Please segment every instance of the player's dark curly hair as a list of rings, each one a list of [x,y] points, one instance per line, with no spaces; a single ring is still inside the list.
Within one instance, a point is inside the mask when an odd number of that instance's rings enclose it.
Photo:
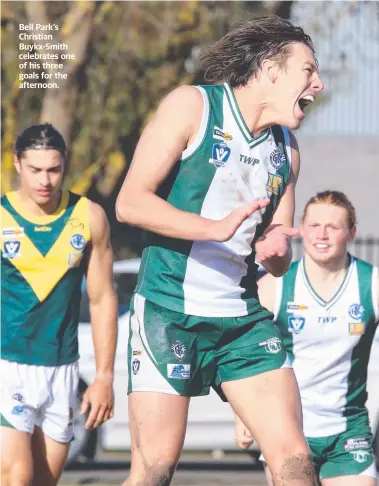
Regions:
[[[14,152],[19,160],[23,157],[25,152],[30,149],[52,149],[57,150],[65,157],[67,148],[63,136],[51,124],[45,123],[46,124],[31,125],[18,135],[15,144]]]
[[[232,30],[202,53],[199,57],[199,65],[204,72],[204,76],[207,81],[218,83],[227,81],[232,87],[245,86],[252,77],[256,76],[261,69],[263,61],[267,59],[275,60],[282,68],[285,64],[293,43],[301,42],[315,52],[311,38],[304,32],[302,28],[288,21],[276,16],[269,16],[252,19],[244,21],[236,28]]]

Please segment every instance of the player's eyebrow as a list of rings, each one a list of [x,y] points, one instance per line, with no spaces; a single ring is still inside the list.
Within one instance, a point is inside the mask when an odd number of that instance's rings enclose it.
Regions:
[[[308,65],[312,67],[313,70],[318,72],[318,62],[314,63],[310,61],[306,61],[304,64],[304,65]]]

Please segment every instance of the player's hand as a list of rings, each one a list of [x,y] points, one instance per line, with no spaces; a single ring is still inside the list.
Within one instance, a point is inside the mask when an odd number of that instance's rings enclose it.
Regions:
[[[254,200],[234,210],[226,217],[219,221],[215,221],[210,225],[208,240],[222,242],[228,241],[235,233],[244,221],[250,217],[256,211],[265,207],[270,203],[270,199],[267,198],[261,199]]]
[[[254,440],[253,436],[252,435],[248,429],[239,418],[238,416],[235,416],[235,443],[242,449],[246,450],[253,444]]]
[[[85,426],[86,429],[91,429],[99,427],[104,422],[113,417],[114,411],[114,403],[113,382],[113,378],[99,378],[97,377],[93,383],[93,384],[88,387],[83,396],[82,402],[80,410],[80,414],[85,414],[90,406],[90,411]]]
[[[263,264],[267,261],[275,257],[284,257],[287,253],[290,246],[290,238],[294,236],[298,236],[300,233],[298,229],[283,225],[278,225],[270,227],[266,230],[261,238],[255,243],[256,257],[256,261]]]

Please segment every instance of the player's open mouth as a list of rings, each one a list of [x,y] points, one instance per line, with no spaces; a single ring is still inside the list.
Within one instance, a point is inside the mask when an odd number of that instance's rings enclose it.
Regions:
[[[320,243],[318,243],[314,245],[317,249],[325,250],[329,248],[329,245]]]
[[[314,96],[310,95],[306,95],[306,96],[300,98],[298,103],[301,110],[304,114],[304,109],[309,105],[315,101],[315,100]]]

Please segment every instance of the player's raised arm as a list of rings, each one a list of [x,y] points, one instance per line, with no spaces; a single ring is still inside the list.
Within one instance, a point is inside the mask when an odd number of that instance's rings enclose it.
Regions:
[[[272,275],[268,273],[258,280],[257,284],[258,288],[258,293],[260,304],[264,307],[271,312],[274,312],[276,296],[276,278]]]
[[[116,204],[116,214],[119,221],[140,227],[169,237],[193,240],[206,240],[225,241],[231,238],[240,225],[255,211],[266,206],[269,201],[265,199],[251,202],[237,209],[221,221],[215,221],[176,208],[156,194],[157,189],[166,178],[175,165],[180,159],[184,150],[195,140],[202,120],[204,104],[202,94],[197,88],[190,86],[183,86],[175,90],[164,99],[153,118],[145,129],[137,146],[133,161],[120,192]]]
[[[293,228],[293,224],[295,207],[295,188],[300,168],[300,157],[297,142],[293,134],[291,134],[291,158],[292,160],[289,180],[278,206],[274,214],[270,225],[265,231],[262,237],[256,244],[256,248],[257,262],[261,263],[267,271],[276,277],[282,276],[288,269],[292,259],[291,237],[299,235],[299,230]]]
[[[87,389],[83,399],[81,413],[85,412],[90,404],[91,411],[86,424],[87,429],[96,427],[113,416],[113,385],[114,363],[117,339],[117,299],[114,289],[112,268],[113,262],[112,249],[110,243],[108,221],[102,208],[97,204],[90,202],[91,245],[87,269],[87,286],[90,305],[90,312],[96,362],[96,377],[94,383]]]

